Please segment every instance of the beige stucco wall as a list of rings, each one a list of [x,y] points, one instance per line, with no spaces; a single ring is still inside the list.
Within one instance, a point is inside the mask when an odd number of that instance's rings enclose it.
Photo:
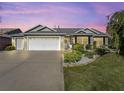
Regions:
[[[66,43],[66,42],[70,43],[70,37],[69,36],[65,36],[64,39],[64,43]]]
[[[64,52],[65,49],[64,44],[65,44],[64,41],[65,40],[64,36],[62,36],[60,37],[61,43],[60,41],[61,45],[60,43],[61,47],[61,51]]]
[[[12,37],[12,46],[16,47],[16,38]]]

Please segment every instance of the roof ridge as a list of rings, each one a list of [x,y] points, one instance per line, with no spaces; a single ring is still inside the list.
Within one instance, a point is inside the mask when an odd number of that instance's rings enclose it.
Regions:
[[[41,26],[42,28],[43,26],[42,25],[38,25],[26,31],[25,32],[25,33],[29,32],[34,29]]]
[[[86,30],[87,29],[94,33],[94,34],[98,34],[89,28],[84,29]]]
[[[104,34],[106,33],[100,31],[93,28],[91,28],[91,29],[101,33]]]

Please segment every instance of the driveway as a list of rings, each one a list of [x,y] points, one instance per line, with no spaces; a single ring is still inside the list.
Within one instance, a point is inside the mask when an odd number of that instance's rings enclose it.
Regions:
[[[29,91],[40,91],[45,90],[50,91],[55,90],[53,91],[60,90],[64,90],[64,85],[63,72],[63,68],[62,64],[63,60],[62,61],[62,56],[61,52],[53,51],[32,51],[28,52],[30,51],[9,51],[5,52],[0,52],[0,90],[7,90],[12,91],[10,90],[16,91],[14,90]]]

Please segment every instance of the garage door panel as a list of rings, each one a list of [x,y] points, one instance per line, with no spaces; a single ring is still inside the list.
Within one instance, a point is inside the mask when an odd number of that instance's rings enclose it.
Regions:
[[[55,38],[51,37],[52,38],[29,38],[29,50],[60,50],[60,43],[58,42],[60,42],[59,38]]]

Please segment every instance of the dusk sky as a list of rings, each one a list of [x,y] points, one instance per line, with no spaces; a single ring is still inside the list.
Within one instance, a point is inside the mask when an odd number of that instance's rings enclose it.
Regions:
[[[24,31],[28,30],[30,28],[39,24],[50,27],[54,27],[59,25],[59,27],[75,27],[90,28],[94,28],[99,30],[105,32],[106,30],[107,17],[106,16],[110,15],[116,11],[123,10],[124,10],[124,3],[93,3],[89,2],[89,3],[84,2],[80,2],[76,3],[77,2],[70,3],[72,2],[67,3],[67,2],[63,3],[59,3],[53,2],[49,3],[41,2],[43,3],[36,2],[38,3],[14,3],[10,2],[12,3],[0,3],[0,18],[1,16],[0,28],[19,28]]]

